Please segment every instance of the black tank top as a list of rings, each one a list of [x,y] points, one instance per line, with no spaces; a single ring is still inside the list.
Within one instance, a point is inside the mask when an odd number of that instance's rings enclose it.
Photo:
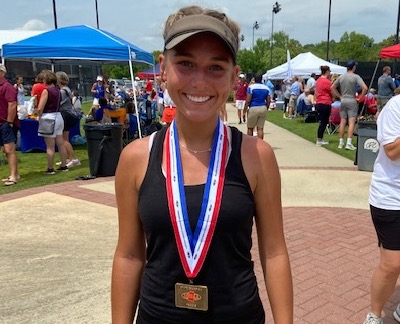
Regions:
[[[144,227],[147,243],[147,261],[142,278],[138,319],[137,323],[175,323],[223,323],[260,324],[265,322],[264,310],[260,299],[250,251],[252,244],[252,232],[254,209],[254,197],[243,169],[240,152],[242,134],[236,128],[232,128],[232,151],[227,166],[221,206],[219,216],[207,257],[199,274],[194,280],[194,284],[207,285],[209,294],[208,312],[178,308],[175,306],[174,287],[176,283],[188,283],[179,256],[169,214],[166,192],[166,181],[162,169],[163,143],[167,128],[163,128],[155,136],[150,155],[148,168],[139,193],[139,215]],[[193,231],[199,217],[204,189],[205,185],[184,186],[190,223]]]

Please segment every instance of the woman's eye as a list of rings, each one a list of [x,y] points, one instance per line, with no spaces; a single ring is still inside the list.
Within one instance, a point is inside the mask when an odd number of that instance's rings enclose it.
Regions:
[[[223,70],[223,67],[219,65],[212,65],[210,68],[210,70],[216,71]]]
[[[191,62],[187,61],[183,61],[179,62],[179,64],[185,67],[192,67],[193,65]]]

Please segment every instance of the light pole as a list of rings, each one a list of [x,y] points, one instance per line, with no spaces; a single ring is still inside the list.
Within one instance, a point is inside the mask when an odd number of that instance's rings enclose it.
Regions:
[[[330,37],[330,32],[331,16],[331,6],[332,2],[333,1],[329,0],[329,7],[328,20],[328,24],[327,39],[327,43],[326,56],[326,60],[329,61],[329,53]]]
[[[95,0],[95,4],[96,16],[97,29],[99,29],[99,24],[98,9],[98,4],[97,0]]]
[[[257,21],[255,21],[253,25],[253,35],[252,50],[254,47],[254,30],[259,28],[259,25]]]
[[[395,44],[398,44],[399,42],[399,37],[400,19],[400,0],[399,0],[398,9],[397,22],[395,38]],[[393,66],[392,71],[393,74],[396,74],[396,58],[393,62]]]
[[[281,11],[281,5],[280,5],[277,0],[273,6],[272,13],[272,19],[271,36],[270,53],[270,66],[272,69],[272,62],[273,44],[273,33],[274,19],[274,15]]]
[[[57,21],[56,7],[56,3],[55,0],[51,1],[53,2],[53,11],[54,21],[55,29],[57,29],[58,28]]]

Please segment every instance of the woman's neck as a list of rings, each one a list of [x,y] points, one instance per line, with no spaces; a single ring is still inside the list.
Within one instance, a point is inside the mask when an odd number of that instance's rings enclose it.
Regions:
[[[209,120],[203,123],[197,123],[199,122],[192,123],[185,120],[181,120],[180,121],[178,117],[175,122],[177,127],[179,139],[180,142],[188,147],[199,150],[208,147],[212,144],[218,119],[216,116],[215,120]]]

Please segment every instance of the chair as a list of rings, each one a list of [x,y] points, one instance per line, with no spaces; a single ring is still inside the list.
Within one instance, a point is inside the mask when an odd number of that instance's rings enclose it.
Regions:
[[[125,136],[124,136],[126,144],[132,140],[139,138],[139,131],[138,127],[137,116],[133,114],[128,114],[128,117],[126,125],[127,126],[125,130]]]
[[[339,106],[335,105],[332,105],[331,109],[331,113],[329,118],[329,122],[326,128],[326,132],[330,135],[331,135],[338,131],[340,124],[340,119],[341,121],[340,114],[340,104]]]
[[[120,108],[116,110],[114,110],[104,109],[104,113],[107,117],[111,118],[112,122],[116,122],[120,123],[125,124],[126,120],[126,109],[124,108]]]

